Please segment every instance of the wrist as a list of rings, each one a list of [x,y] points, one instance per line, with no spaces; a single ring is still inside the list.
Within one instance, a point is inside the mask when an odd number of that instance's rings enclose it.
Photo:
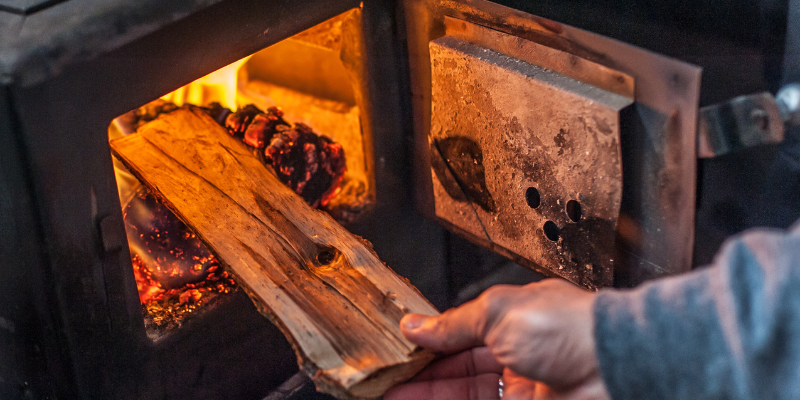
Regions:
[[[605,383],[600,375],[598,374],[588,379],[583,385],[582,385],[576,389],[571,398],[577,400],[610,400],[611,398],[606,387]]]

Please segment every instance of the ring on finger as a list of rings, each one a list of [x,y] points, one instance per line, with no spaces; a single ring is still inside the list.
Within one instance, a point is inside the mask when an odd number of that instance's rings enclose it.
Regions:
[[[498,381],[499,386],[498,387],[498,395],[499,399],[503,399],[504,383],[502,376],[501,376]]]

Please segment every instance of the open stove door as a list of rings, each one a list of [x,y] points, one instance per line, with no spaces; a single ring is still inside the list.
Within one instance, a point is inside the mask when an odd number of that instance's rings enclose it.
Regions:
[[[694,228],[696,177],[696,134],[701,68],[601,36],[485,1],[407,0],[403,2],[413,98],[417,202],[423,212],[468,239],[549,276],[558,276],[592,290],[606,286],[631,286],[654,277],[687,271],[691,268]]]

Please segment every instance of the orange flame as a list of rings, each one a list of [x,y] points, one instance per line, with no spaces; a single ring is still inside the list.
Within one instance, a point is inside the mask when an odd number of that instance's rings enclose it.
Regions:
[[[205,106],[213,102],[218,102],[224,107],[234,110],[238,108],[236,103],[237,91],[237,79],[239,68],[252,56],[248,56],[181,87],[176,90],[161,97],[165,101],[171,102],[179,106],[186,104]]]

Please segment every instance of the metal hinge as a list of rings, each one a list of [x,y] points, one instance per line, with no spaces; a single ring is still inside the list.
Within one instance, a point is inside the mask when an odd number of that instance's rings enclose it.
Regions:
[[[794,83],[784,86],[775,97],[768,92],[736,97],[726,102],[701,108],[698,123],[698,158],[710,158],[758,145],[780,142],[784,140],[786,129],[800,125],[800,84]]]

